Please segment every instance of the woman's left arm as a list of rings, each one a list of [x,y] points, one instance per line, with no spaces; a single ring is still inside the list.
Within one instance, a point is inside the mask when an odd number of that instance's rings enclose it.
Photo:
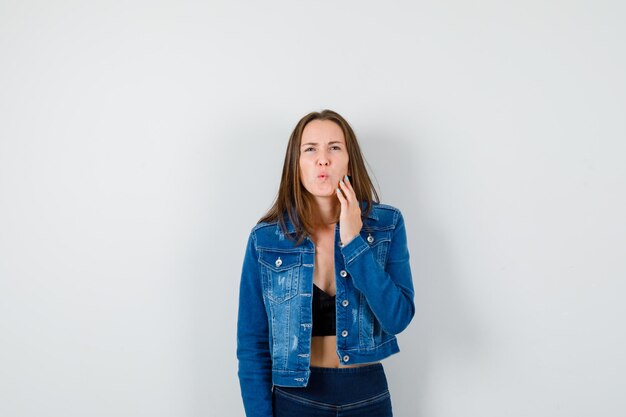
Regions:
[[[392,334],[398,334],[406,328],[415,314],[413,282],[410,267],[405,224],[401,212],[396,208],[393,219],[394,229],[389,249],[389,254],[384,268],[376,261],[368,243],[359,235],[362,228],[361,211],[359,202],[347,176],[341,181],[337,190],[337,196],[341,204],[340,221],[340,237],[342,242],[347,242],[341,249],[345,264],[346,270],[352,278],[354,286],[363,293],[372,311],[386,332]]]
[[[395,226],[390,244],[387,261],[384,268],[376,260],[370,246],[359,234],[341,248],[346,270],[350,275],[354,286],[363,293],[372,311],[386,332],[392,334],[398,334],[406,328],[415,314],[414,297],[414,292],[410,267],[405,224],[401,212],[397,210],[394,222]]]

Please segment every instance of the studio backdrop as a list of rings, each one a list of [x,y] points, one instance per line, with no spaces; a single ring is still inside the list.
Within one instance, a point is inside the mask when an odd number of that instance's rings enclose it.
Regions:
[[[8,417],[160,417],[243,416],[235,355],[238,288],[247,234],[276,198],[288,137],[299,118],[310,111],[332,108],[353,125],[382,202],[398,207],[405,217],[415,290],[416,314],[410,326],[398,336],[401,353],[384,360],[396,417],[617,417],[626,415],[624,388],[626,337],[624,329],[626,282],[626,47],[626,6],[620,1],[320,1],[0,1],[0,7],[0,415]]]

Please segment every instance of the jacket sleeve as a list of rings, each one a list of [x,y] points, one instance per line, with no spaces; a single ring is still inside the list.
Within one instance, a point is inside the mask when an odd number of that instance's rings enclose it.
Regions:
[[[269,331],[267,315],[263,299],[262,287],[254,231],[252,231],[249,238],[243,263],[239,293],[239,305],[237,327],[237,343],[238,375],[245,412],[247,417],[273,417],[272,402],[271,361],[269,347]]]
[[[346,269],[353,281],[353,285],[364,295],[370,308],[384,330],[390,334],[398,334],[406,328],[415,314],[414,293],[409,258],[405,225],[402,213],[398,210],[395,217],[395,226],[388,251],[388,258],[384,268],[377,262],[368,244],[360,234],[341,248],[341,252],[344,258]]]

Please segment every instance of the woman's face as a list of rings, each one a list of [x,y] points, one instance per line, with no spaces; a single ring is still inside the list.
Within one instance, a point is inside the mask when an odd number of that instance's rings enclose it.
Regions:
[[[348,166],[349,158],[344,135],[341,127],[331,120],[313,120],[306,125],[303,131],[301,141],[299,163],[301,181],[306,190],[317,198],[330,198],[337,199],[335,193],[340,181],[348,172]]]

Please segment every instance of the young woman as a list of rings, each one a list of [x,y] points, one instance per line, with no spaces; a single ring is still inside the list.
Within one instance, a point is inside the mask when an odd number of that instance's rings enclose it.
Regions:
[[[406,328],[414,314],[414,295],[404,219],[399,209],[381,204],[367,172],[355,134],[345,119],[335,112],[326,110],[305,115],[297,124],[288,143],[278,195],[273,207],[252,229],[249,237],[241,275],[237,339],[238,372],[245,411],[248,417],[365,416],[392,416],[391,401],[381,360],[399,351],[396,335]]]

